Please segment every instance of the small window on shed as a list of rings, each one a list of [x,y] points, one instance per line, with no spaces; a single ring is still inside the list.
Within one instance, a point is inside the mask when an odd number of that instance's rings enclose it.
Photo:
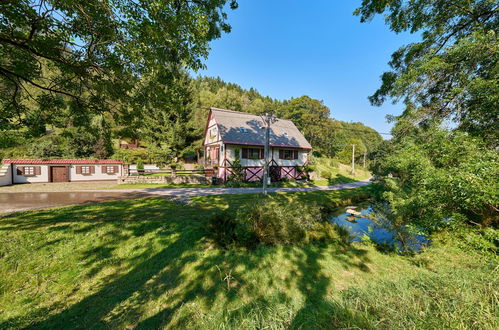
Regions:
[[[24,175],[27,176],[34,176],[35,174],[35,170],[34,166],[28,166],[24,167]]]
[[[102,173],[111,174],[115,174],[119,172],[119,167],[117,166],[102,166]]]

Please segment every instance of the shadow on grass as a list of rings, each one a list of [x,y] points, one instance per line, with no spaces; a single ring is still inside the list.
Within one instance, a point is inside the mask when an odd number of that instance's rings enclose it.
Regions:
[[[96,240],[92,247],[80,253],[79,258],[86,268],[82,281],[89,281],[103,270],[110,260],[126,270],[107,274],[94,291],[73,304],[63,307],[65,300],[78,291],[77,287],[47,308],[36,308],[22,317],[9,319],[0,324],[0,328],[102,328],[131,326],[141,328],[149,328],[185,326],[192,322],[192,312],[184,307],[195,301],[209,308],[216,300],[227,306],[233,303],[239,304],[237,310],[224,310],[219,313],[226,313],[225,322],[237,326],[237,320],[261,309],[270,308],[274,304],[286,304],[292,299],[286,291],[267,297],[260,284],[247,282],[246,271],[262,268],[261,262],[270,254],[275,253],[275,248],[265,247],[252,251],[234,251],[206,250],[204,223],[211,213],[222,208],[236,209],[253,196],[241,196],[216,196],[205,199],[209,207],[200,203],[196,205],[179,205],[160,198],[113,202],[90,206],[82,206],[9,216],[0,219],[0,230],[47,231],[64,231],[71,235],[92,235],[110,226],[104,241]],[[329,314],[347,316],[353,324],[362,325],[362,319],[326,298],[333,280],[323,272],[321,265],[326,253],[330,253],[345,269],[354,268],[363,271],[370,271],[366,265],[369,261],[363,250],[350,246],[339,246],[333,250],[317,245],[311,245],[301,248],[283,248],[286,256],[292,263],[293,275],[283,279],[269,279],[268,286],[272,286],[274,281],[283,281],[297,288],[305,300],[289,325],[294,328],[311,327],[328,327]],[[126,244],[133,244],[133,239],[153,233],[153,241],[137,247],[137,252],[127,258],[113,259],[114,252]],[[351,199],[355,194],[345,191],[333,195],[326,201],[338,203],[343,199]],[[313,194],[298,193],[295,197],[304,201],[318,199]],[[161,301],[153,313],[146,309],[151,307],[150,301]],[[285,203],[290,196],[275,195]],[[64,244],[64,241],[52,240],[46,244]],[[248,297],[244,302],[240,299],[241,295]],[[255,317],[265,323],[265,318]]]

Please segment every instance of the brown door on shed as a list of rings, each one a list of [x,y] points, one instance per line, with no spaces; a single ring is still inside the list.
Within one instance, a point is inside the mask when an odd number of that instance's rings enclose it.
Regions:
[[[64,166],[51,166],[51,182],[68,182],[68,167]]]

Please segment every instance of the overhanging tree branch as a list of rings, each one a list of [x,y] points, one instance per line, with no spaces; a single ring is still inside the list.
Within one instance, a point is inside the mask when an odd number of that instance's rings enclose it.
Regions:
[[[1,73],[5,76],[10,77],[8,76],[13,76],[26,82],[30,84],[43,90],[68,96],[78,100],[82,99],[80,97],[70,93],[56,89],[51,88],[43,86],[25,77],[7,69],[0,67],[0,73]]]

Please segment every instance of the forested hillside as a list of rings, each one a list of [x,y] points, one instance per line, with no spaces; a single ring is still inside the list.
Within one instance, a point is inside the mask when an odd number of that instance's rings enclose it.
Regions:
[[[193,158],[196,154],[196,149],[201,146],[203,133],[210,106],[258,114],[271,111],[281,118],[291,119],[310,141],[316,152],[345,161],[351,160],[351,145],[356,144],[356,156],[360,158],[365,153],[371,152],[382,140],[381,136],[375,131],[359,122],[353,123],[342,122],[334,119],[334,113],[319,100],[304,96],[282,101],[263,96],[253,88],[246,90],[235,84],[226,82],[218,78],[205,77],[191,78],[186,74],[175,76],[175,83],[168,87],[164,87],[160,95],[156,98],[152,95],[144,95],[142,100],[147,106],[132,109],[121,107],[110,113],[98,113],[83,121],[74,120],[78,115],[67,111],[58,111],[56,116],[48,116],[51,112],[48,108],[42,121],[38,120],[36,125],[27,125],[17,130],[8,130],[0,142],[2,157],[79,157],[105,158],[112,157],[128,161],[139,159],[169,162],[175,157]],[[144,147],[139,150],[118,150],[119,139],[139,139]]]

